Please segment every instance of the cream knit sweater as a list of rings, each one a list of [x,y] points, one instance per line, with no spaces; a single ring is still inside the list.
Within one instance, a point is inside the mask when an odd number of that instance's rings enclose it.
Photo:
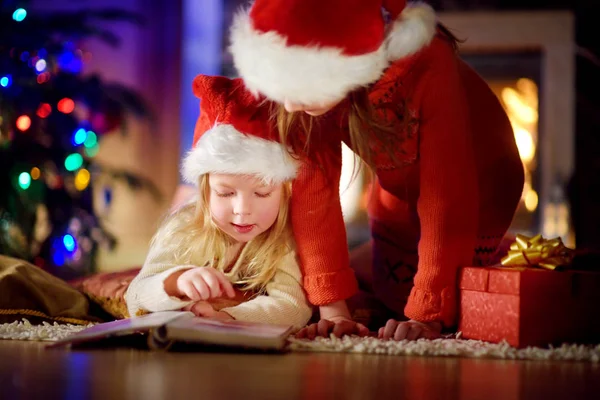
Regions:
[[[312,308],[308,301],[302,286],[302,278],[295,252],[289,252],[280,262],[276,272],[272,280],[266,284],[264,295],[259,295],[236,306],[221,309],[236,319],[241,321],[292,325],[297,329],[304,327],[312,315]],[[129,315],[134,316],[143,310],[151,312],[173,310],[178,310],[192,303],[168,295],[164,288],[164,280],[173,273],[182,269],[189,269],[190,265],[175,265],[172,255],[172,250],[160,243],[155,242],[150,249],[145,262],[141,270],[131,283],[125,295]]]

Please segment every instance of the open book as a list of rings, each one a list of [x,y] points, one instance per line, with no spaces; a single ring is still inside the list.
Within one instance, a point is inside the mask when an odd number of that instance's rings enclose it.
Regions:
[[[62,347],[60,346],[86,344],[120,336],[129,336],[137,334],[147,334],[147,344],[152,349],[165,349],[175,342],[232,347],[263,350],[283,350],[286,346],[288,337],[293,331],[293,326],[263,324],[238,321],[219,321],[195,316],[193,313],[185,311],[163,311],[132,318],[120,320],[99,324],[83,330],[51,344],[46,347]]]

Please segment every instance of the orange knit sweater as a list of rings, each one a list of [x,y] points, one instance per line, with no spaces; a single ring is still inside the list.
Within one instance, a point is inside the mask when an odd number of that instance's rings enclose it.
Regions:
[[[392,163],[386,152],[374,142],[377,181],[369,207],[372,229],[391,240],[400,241],[403,248],[418,251],[418,268],[405,311],[407,317],[423,321],[442,321],[447,327],[456,321],[456,280],[458,268],[475,262],[485,263],[485,255],[492,252],[508,228],[519,201],[523,184],[523,169],[509,121],[500,103],[484,81],[456,55],[449,43],[437,35],[431,44],[413,56],[395,62],[370,89],[370,100],[384,117],[393,122],[401,115],[408,114],[413,122],[405,129],[399,126],[397,140],[394,146],[397,163]],[[346,239],[338,196],[340,161],[335,157],[323,170],[303,171],[294,187],[292,203],[292,220],[300,258],[303,267],[305,288],[312,304],[321,305],[347,298],[356,291],[356,282],[348,263]],[[316,138],[340,138],[350,145],[345,124],[339,129],[328,124],[322,124],[327,131]],[[328,139],[322,146],[331,146]]]

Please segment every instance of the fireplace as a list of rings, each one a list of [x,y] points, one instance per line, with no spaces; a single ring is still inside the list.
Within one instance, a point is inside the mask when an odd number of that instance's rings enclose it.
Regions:
[[[575,246],[575,237],[570,216],[571,212],[565,191],[574,169],[574,107],[575,95],[574,19],[570,12],[545,11],[541,12],[454,12],[440,13],[439,20],[459,38],[465,40],[460,46],[461,55],[488,83],[509,114],[526,174],[526,179],[520,204],[510,229],[514,233],[534,234],[541,233],[546,237],[561,237],[568,246]],[[362,241],[365,237],[364,229],[365,224],[364,207],[359,188],[364,184],[360,178],[347,187],[353,164],[351,152],[345,148],[344,159],[344,170],[341,188],[342,203],[346,217],[350,245]]]
[[[540,87],[542,55],[538,52],[532,51],[519,52],[463,54],[463,59],[468,63],[484,78],[498,98],[509,116],[525,172],[525,182],[521,199],[512,225],[511,230],[531,235],[541,232],[540,192],[541,180],[545,177],[539,165],[541,154],[539,150],[541,140],[539,119],[540,107],[540,95],[544,89]],[[567,218],[561,218],[561,223],[555,222],[556,227],[548,227],[544,230],[552,236],[569,236],[568,227],[564,225]],[[554,190],[563,190],[556,186]],[[560,181],[552,184],[560,185]]]

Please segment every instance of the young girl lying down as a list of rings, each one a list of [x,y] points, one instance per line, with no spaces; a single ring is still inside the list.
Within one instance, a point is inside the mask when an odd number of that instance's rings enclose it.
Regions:
[[[244,88],[241,81],[200,75],[194,81],[194,93],[201,98],[201,114],[196,126],[193,148],[183,161],[182,174],[186,181],[198,185],[198,197],[171,214],[161,226],[153,239],[147,258],[140,272],[132,282],[125,296],[130,316],[148,312],[185,309],[201,316],[218,319],[293,325],[298,329],[306,325],[312,312],[301,283],[302,277],[296,257],[288,215],[289,201],[298,164],[278,142],[271,140],[268,110],[262,108]],[[231,306],[221,307],[226,299],[230,299]]]

